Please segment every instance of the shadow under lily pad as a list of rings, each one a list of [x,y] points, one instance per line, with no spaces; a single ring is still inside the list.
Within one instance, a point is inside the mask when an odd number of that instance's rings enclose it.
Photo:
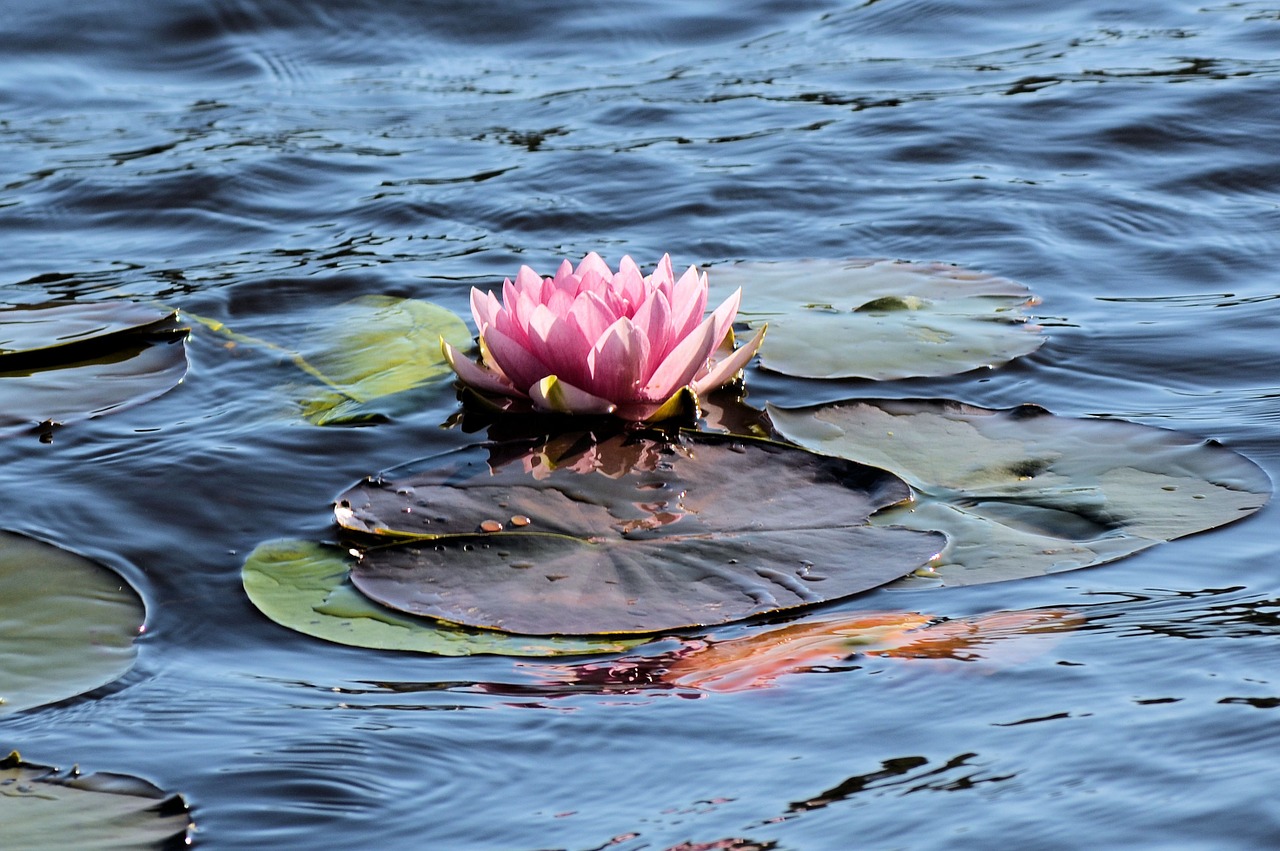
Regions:
[[[911,510],[884,512],[875,521],[946,532],[950,541],[936,572],[943,585],[964,585],[1028,577],[1105,563],[1165,541],[1228,524],[1254,513],[1268,501],[1272,488],[1267,475],[1251,461],[1217,443],[1176,432],[1118,420],[1059,417],[1033,405],[998,411],[943,400],[857,400],[801,409],[768,409],[775,427],[786,439],[813,451],[882,467],[904,477],[920,494]]]
[[[1039,302],[1021,283],[940,263],[912,263],[889,260],[804,260],[785,262],[739,263],[713,267],[708,274],[713,291],[743,288],[741,319],[754,328],[769,324],[768,338],[760,353],[761,364],[770,370],[800,377],[826,379],[851,378],[882,380],[952,375],[983,367],[995,367],[1036,350],[1045,342],[1038,325],[1028,324],[1024,308]]]
[[[186,847],[192,826],[188,807],[180,796],[169,794],[141,778],[112,773],[81,774],[76,770],[61,772],[53,768],[27,763],[15,752],[0,761],[0,843],[7,849],[75,848],[79,851],[103,851],[126,848]]]
[[[340,497],[335,512],[339,524],[352,531],[403,544],[367,546],[352,573],[352,583],[369,597],[393,608],[450,622],[530,635],[591,635],[656,632],[735,621],[773,611],[835,600],[877,587],[916,570],[936,555],[945,542],[942,534],[866,525],[871,514],[910,499],[910,490],[900,479],[883,471],[761,440],[687,433],[674,443],[623,434],[594,446],[574,464],[546,467],[546,453],[535,447],[501,465],[487,464],[484,446],[456,452],[363,482]],[[504,447],[492,447],[494,457],[513,457]]]
[[[0,716],[69,698],[112,682],[130,669],[136,656],[134,642],[146,617],[141,599],[118,574],[85,558],[20,535],[0,531]]]

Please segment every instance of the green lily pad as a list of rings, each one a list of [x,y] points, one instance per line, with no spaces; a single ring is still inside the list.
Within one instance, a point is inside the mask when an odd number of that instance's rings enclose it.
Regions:
[[[282,353],[320,385],[296,390],[303,418],[316,425],[360,424],[386,418],[392,399],[452,373],[441,351],[440,338],[463,350],[471,345],[471,335],[464,322],[451,311],[425,301],[367,294],[348,302],[311,311],[312,323],[295,341],[267,340],[235,331],[215,320],[184,312],[192,320],[235,343]],[[403,408],[417,408],[416,401],[407,401]],[[274,332],[279,339],[288,335],[278,328]]]
[[[471,335],[464,322],[448,309],[423,301],[376,295],[365,295],[325,311],[323,321],[313,326],[298,353],[325,377],[333,392],[319,394],[303,403],[305,419],[319,425],[365,420],[370,416],[369,402],[399,393],[452,373],[441,352],[440,338],[464,350],[470,345]]]
[[[86,359],[91,354],[119,347],[121,338],[180,330],[176,314],[132,302],[112,301],[97,303],[69,303],[13,307],[0,310],[0,372]]]
[[[0,716],[69,698],[114,681],[132,666],[136,653],[134,642],[146,615],[141,600],[119,575],[89,560],[53,546],[7,532],[0,532]]]
[[[493,469],[477,447],[364,482],[340,497],[334,514],[345,529],[392,539],[418,538],[402,545],[369,547],[352,571],[353,584],[369,597],[394,608],[455,623],[531,635],[589,635],[654,632],[730,622],[773,611],[834,600],[877,587],[918,569],[941,550],[942,535],[866,525],[869,515],[910,498],[909,487],[883,471],[760,440],[686,433],[678,444],[621,435],[577,453],[572,464],[547,465],[543,446]]]
[[[1117,420],[1058,417],[1034,405],[999,411],[939,400],[857,400],[829,405],[790,410],[770,407],[769,414],[779,434],[812,451],[883,467],[903,477],[918,491],[918,502],[908,511],[885,512],[876,521],[946,531],[950,540],[936,573],[943,585],[963,585],[1027,577],[1105,563],[1159,543],[1231,523],[1257,511],[1270,499],[1271,482],[1254,463],[1217,443],[1170,431]]]
[[[549,656],[616,652],[634,647],[638,641],[519,637],[492,631],[480,631],[451,626],[389,609],[372,601],[355,590],[347,579],[352,560],[339,548],[301,540],[274,540],[259,545],[247,558],[241,574],[246,593],[257,608],[274,622],[309,636],[344,645],[450,656],[485,654],[520,656]]]
[[[994,367],[1034,351],[1045,342],[1039,327],[1028,323],[1024,308],[1039,302],[1021,283],[938,263],[921,264],[887,260],[804,260],[781,263],[741,263],[714,267],[708,275],[714,290],[727,291],[741,286],[743,295],[739,318],[753,327],[768,323],[768,337],[760,353],[761,364],[770,370],[801,377],[827,379],[852,378],[883,380],[951,375],[983,367]]]
[[[179,795],[169,795],[147,781],[127,775],[111,773],[80,774],[76,769],[68,772],[24,762],[15,751],[0,763],[0,842],[11,851],[36,851],[53,848],[74,848],[80,851],[103,851],[187,845],[192,826],[188,807]]]

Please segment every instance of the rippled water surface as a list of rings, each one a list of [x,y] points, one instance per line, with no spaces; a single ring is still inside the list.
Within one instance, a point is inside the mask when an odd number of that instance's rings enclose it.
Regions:
[[[799,382],[752,370],[749,400],[795,404],[870,395],[944,397],[997,408],[1032,401],[1061,414],[1114,416],[1218,439],[1280,478],[1280,7],[1275,2],[878,0],[861,3],[320,0],[104,0],[80,5],[7,0],[0,18],[0,298],[9,303],[129,296],[166,303],[259,337],[298,335],[322,309],[367,292],[424,298],[464,313],[470,286],[595,250],[650,265],[665,251],[678,263],[883,256],[951,261],[1024,282],[1039,294],[1048,344],[1001,370],[888,384]],[[1005,665],[867,657],[746,692],[539,690],[543,662],[494,657],[436,658],[330,646],[273,625],[248,604],[239,581],[243,556],[264,539],[331,537],[330,500],[364,475],[477,439],[445,424],[458,401],[437,391],[373,428],[319,428],[299,420],[289,389],[303,380],[288,361],[196,330],[186,382],[154,403],[58,431],[47,445],[26,434],[0,441],[5,526],[107,562],[141,590],[150,610],[138,666],[122,681],[84,698],[4,718],[0,743],[34,761],[140,775],[192,802],[200,847],[525,849],[1264,848],[1280,845],[1276,717],[1280,701],[1280,600],[1274,506],[1237,525],[1158,547],[1106,567],[1005,584],[864,595],[847,608],[917,610],[946,619],[1008,609],[1055,607],[1083,613],[1087,625]]]

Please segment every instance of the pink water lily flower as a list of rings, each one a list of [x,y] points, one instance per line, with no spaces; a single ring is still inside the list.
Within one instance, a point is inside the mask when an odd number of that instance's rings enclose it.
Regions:
[[[662,419],[679,411],[682,390],[701,395],[731,381],[757,351],[764,334],[763,327],[745,346],[732,350],[732,325],[741,296],[739,289],[704,319],[708,295],[707,275],[691,267],[677,280],[669,257],[664,255],[653,274],[645,277],[630,257],[624,255],[615,274],[596,253],[590,253],[575,268],[565,259],[554,278],[543,278],[525,265],[513,281],[504,280],[501,303],[494,293],[471,289],[471,308],[479,333],[482,362],[477,364],[446,343],[441,344],[450,366],[464,384],[480,392],[529,400],[537,411],[579,414],[610,414],[633,421]]]

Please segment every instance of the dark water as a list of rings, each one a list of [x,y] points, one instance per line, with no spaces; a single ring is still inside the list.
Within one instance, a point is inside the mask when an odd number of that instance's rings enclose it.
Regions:
[[[665,251],[679,264],[874,255],[955,262],[1025,282],[1041,295],[1051,341],[1032,357],[993,373],[885,385],[805,383],[750,373],[751,400],[799,403],[863,395],[940,396],[993,407],[1033,401],[1064,415],[1110,415],[1216,438],[1280,476],[1280,10],[1274,2],[764,2],[410,2],[406,0],[103,0],[85,5],[6,0],[0,16],[0,296],[11,303],[127,295],[156,299],[260,336],[297,334],[319,310],[365,292],[415,296],[464,311],[469,286],[594,250],[651,264]],[[1280,602],[1274,505],[1248,521],[1095,569],[1002,585],[865,596],[851,608],[917,610],[947,618],[1031,606],[1083,611],[1090,624],[1022,664],[996,670],[868,657],[761,690],[684,699],[669,690],[606,694],[483,693],[473,684],[530,685],[543,663],[499,658],[429,658],[331,646],[271,625],[244,599],[238,572],[245,553],[266,538],[329,536],[329,500],[363,475],[475,439],[442,425],[457,405],[447,394],[373,429],[320,429],[299,421],[284,388],[301,380],[289,363],[197,333],[187,382],[155,403],[60,431],[49,446],[21,436],[0,442],[5,527],[48,539],[112,564],[145,594],[150,612],[139,664],[122,682],[90,697],[4,719],[0,741],[33,761],[139,774],[193,802],[201,848],[667,849],[672,848],[884,849],[1265,848],[1280,844],[1277,780]]]

